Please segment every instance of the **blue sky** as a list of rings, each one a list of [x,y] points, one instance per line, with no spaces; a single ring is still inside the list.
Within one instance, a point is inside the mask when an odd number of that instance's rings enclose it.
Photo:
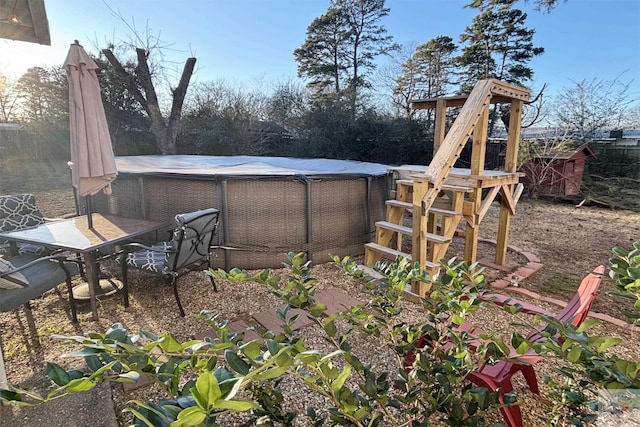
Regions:
[[[59,64],[63,62],[70,43],[76,38],[91,52],[96,41],[103,47],[108,40],[124,39],[130,33],[122,21],[112,14],[109,7],[120,12],[125,19],[140,28],[147,26],[164,41],[173,45],[169,57],[181,63],[192,54],[198,58],[197,81],[222,79],[248,85],[282,81],[296,76],[296,66],[292,52],[303,43],[307,26],[313,19],[326,11],[329,0],[122,0],[45,0],[51,33],[52,47],[0,39],[0,72],[17,77],[30,66]],[[610,80],[621,74],[623,82],[633,80],[631,95],[640,99],[640,0],[569,0],[547,14],[534,11],[529,3],[519,5],[529,13],[528,25],[536,29],[534,43],[545,48],[546,53],[530,63],[535,72],[534,89],[547,82],[551,93],[571,84],[570,80],[597,79]],[[382,21],[396,42],[419,44],[439,35],[448,35],[456,40],[475,15],[475,10],[463,8],[469,0],[386,0],[391,13]]]

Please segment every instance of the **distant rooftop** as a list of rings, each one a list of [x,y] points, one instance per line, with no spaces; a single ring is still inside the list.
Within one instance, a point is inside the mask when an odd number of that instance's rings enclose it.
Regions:
[[[539,139],[554,138],[563,136],[570,137],[570,135],[566,129],[554,127],[533,127],[529,128],[523,128],[521,131],[521,137],[524,139]],[[623,129],[621,139],[640,139],[640,129]],[[611,139],[615,140],[617,138],[612,134],[617,130],[603,130],[597,132],[594,139],[597,140],[607,140]],[[494,132],[492,137],[490,139],[496,140],[507,139],[507,132],[503,130],[502,131]]]

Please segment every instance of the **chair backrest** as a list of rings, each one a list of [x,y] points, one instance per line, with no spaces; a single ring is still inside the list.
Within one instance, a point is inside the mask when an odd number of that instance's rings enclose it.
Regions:
[[[174,230],[172,239],[170,243],[171,247],[171,251],[164,265],[174,272],[183,267],[193,263],[209,255],[212,241],[217,229],[219,216],[219,210],[212,208],[202,210],[184,214],[176,215],[175,219],[177,227]]]
[[[574,297],[556,317],[559,321],[566,322],[570,320],[575,327],[579,326],[587,316],[602,280],[602,275],[605,271],[605,265],[600,265],[595,269],[593,273],[588,274],[582,281]]]
[[[586,318],[591,307],[598,289],[602,280],[602,275],[605,271],[605,266],[601,265],[594,269],[593,273],[588,274],[582,281],[573,298],[555,317],[558,320],[565,323],[570,321],[573,326],[578,327]],[[548,326],[546,324],[529,333],[526,338],[533,342],[546,339],[541,332]]]
[[[4,232],[24,229],[37,226],[44,223],[44,218],[35,203],[35,196],[32,194],[20,194],[16,195],[10,195],[0,196],[0,231]]]

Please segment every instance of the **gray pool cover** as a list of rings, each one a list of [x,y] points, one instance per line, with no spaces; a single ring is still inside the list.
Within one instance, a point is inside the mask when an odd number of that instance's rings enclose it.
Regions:
[[[389,171],[389,166],[381,164],[346,160],[289,158],[285,157],[235,156],[156,155],[147,155],[143,156],[124,156],[116,157],[116,162],[119,173],[159,175],[228,176],[278,176],[301,175],[312,177],[324,177],[340,175],[375,176],[386,175]]]

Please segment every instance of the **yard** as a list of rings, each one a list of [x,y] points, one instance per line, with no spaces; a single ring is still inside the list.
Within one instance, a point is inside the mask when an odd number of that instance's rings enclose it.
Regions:
[[[27,316],[23,310],[0,314],[2,325],[1,334],[9,381],[28,389],[43,389],[43,362],[53,360],[60,362],[59,356],[75,347],[49,339],[52,334],[77,335],[92,331],[102,332],[115,323],[121,323],[132,330],[141,329],[158,333],[170,331],[183,341],[208,332],[207,324],[191,316],[180,318],[171,290],[160,282],[138,273],[132,282],[130,309],[124,310],[120,297],[112,297],[99,301],[99,322],[92,321],[88,304],[79,307],[79,324],[73,324],[68,316],[66,299],[53,291],[31,305],[33,317]],[[543,294],[566,300],[572,296],[581,279],[592,267],[606,263],[614,246],[630,248],[633,241],[640,239],[640,213],[628,211],[615,211],[597,208],[550,204],[545,202],[522,200],[511,223],[510,243],[539,257],[545,267],[522,282],[519,286]],[[241,320],[259,312],[272,309],[277,303],[269,291],[247,284],[218,283],[219,292],[214,293],[205,275],[192,273],[180,281],[178,286],[186,313],[196,313],[202,310],[221,313],[223,318]],[[0,194],[33,192],[45,216],[53,217],[74,211],[72,194],[66,165],[45,165],[20,163],[3,167],[0,173]],[[370,296],[359,283],[344,277],[333,265],[325,264],[313,268],[321,289],[340,288],[364,304]],[[623,336],[625,345],[617,349],[625,357],[638,361],[640,353],[637,343],[638,334],[607,324],[598,327],[598,334]],[[620,303],[606,294],[613,289],[604,281],[593,309],[621,319]],[[523,384],[517,383],[516,388],[523,393],[526,402],[535,402],[534,409],[527,414],[528,425],[536,425],[539,416],[544,416],[545,402],[524,393]],[[508,328],[509,319],[497,311],[479,320],[485,330]],[[480,233],[482,237],[494,238],[497,227],[497,209],[492,209],[483,222]],[[385,354],[372,343],[362,341],[362,353],[372,355],[371,363],[386,366]],[[405,306],[408,318],[420,319],[420,308],[408,302]],[[118,408],[133,396],[116,389],[114,399]],[[322,341],[314,329],[309,329],[309,341],[322,347]],[[539,375],[553,372],[553,363],[546,363],[540,367]],[[480,245],[481,254],[491,254],[491,245]],[[554,312],[556,307],[545,306]]]

